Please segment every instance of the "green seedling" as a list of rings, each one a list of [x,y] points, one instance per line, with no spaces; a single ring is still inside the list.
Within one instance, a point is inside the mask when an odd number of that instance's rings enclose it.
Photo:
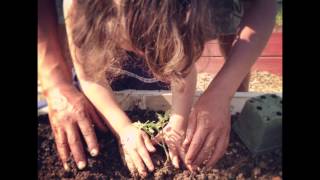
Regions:
[[[147,120],[147,121],[143,123],[139,121],[135,122],[134,124],[137,128],[142,130],[146,132],[152,139],[156,137],[159,133],[163,134],[163,128],[168,124],[170,116],[170,112],[168,111],[167,111],[162,115],[156,112],[158,120],[157,121],[153,121]],[[164,149],[166,157],[166,162],[170,161],[168,150],[165,143],[163,138],[161,138],[161,142],[158,142],[157,140],[157,144]]]

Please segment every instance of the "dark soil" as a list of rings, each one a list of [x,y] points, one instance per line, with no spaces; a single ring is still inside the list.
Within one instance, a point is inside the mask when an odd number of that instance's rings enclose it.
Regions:
[[[156,170],[147,177],[147,179],[217,179],[221,180],[226,179],[233,179],[237,180],[248,179],[282,179],[282,153],[280,149],[262,155],[256,156],[251,155],[247,149],[234,132],[231,132],[230,144],[226,153],[222,159],[218,163],[214,169],[205,170],[203,169],[196,173],[191,173],[184,168],[179,170],[174,168],[170,165],[164,165],[165,157],[164,153],[160,147],[152,156]],[[49,179],[74,179],[78,180],[85,179],[128,179],[132,178],[126,167],[122,164],[116,140],[110,132],[103,134],[97,131],[97,135],[100,145],[100,152],[99,156],[94,158],[87,154],[88,160],[88,166],[83,170],[77,170],[75,163],[70,159],[71,168],[71,172],[65,172],[59,159],[57,153],[47,116],[39,116],[38,133],[38,179],[44,180]],[[127,113],[132,120],[140,120],[140,121],[156,119],[155,113],[150,111],[140,110],[137,109]],[[233,122],[237,117],[233,116]]]

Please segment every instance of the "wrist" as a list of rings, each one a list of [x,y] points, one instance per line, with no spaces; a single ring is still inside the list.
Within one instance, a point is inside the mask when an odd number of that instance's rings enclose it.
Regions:
[[[169,124],[171,126],[173,126],[180,129],[180,128],[184,128],[182,129],[186,128],[188,117],[176,114],[172,114],[170,117],[168,125]]]
[[[214,99],[216,101],[218,100],[224,102],[230,102],[236,91],[229,91],[225,89],[227,88],[216,86],[213,85],[213,86],[209,88],[205,91],[201,97],[205,97],[205,99],[209,100],[209,101]]]
[[[118,128],[119,129],[115,130],[115,134],[118,140],[120,140],[123,134],[129,130],[127,129],[134,127],[135,129],[135,127],[132,122],[128,121],[127,122],[118,127]]]
[[[230,68],[225,65],[224,66],[216,76],[211,82],[210,84],[203,94],[203,96],[205,96],[209,98],[213,97],[216,99],[218,98],[222,100],[226,100],[231,101],[232,98],[236,92],[238,87],[240,83],[237,82],[241,82],[241,79],[231,74],[229,70]]]
[[[59,92],[66,91],[73,91],[77,90],[75,86],[71,83],[67,82],[62,82],[64,83],[59,83],[52,85],[43,87],[43,94],[45,97],[49,97],[50,95],[55,94],[58,92],[61,93]]]

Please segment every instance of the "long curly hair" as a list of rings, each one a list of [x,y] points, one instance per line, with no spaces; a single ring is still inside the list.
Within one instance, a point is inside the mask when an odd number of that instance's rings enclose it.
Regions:
[[[115,76],[119,73],[118,69],[123,63],[123,57],[127,55],[126,50],[122,48],[124,44],[129,44],[132,48],[134,52],[141,52],[144,54],[143,58],[154,76],[160,80],[165,81],[179,81],[188,74],[191,66],[200,57],[203,50],[205,42],[214,32],[215,27],[212,21],[213,11],[212,0],[77,0],[76,6],[71,18],[72,25],[71,29],[74,43],[77,48],[76,60],[83,65],[85,74],[92,79],[97,81],[103,78]]]

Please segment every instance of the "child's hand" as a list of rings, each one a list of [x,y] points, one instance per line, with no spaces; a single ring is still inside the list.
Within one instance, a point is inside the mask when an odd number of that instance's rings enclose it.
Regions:
[[[183,161],[185,157],[185,152],[186,150],[182,148],[182,144],[184,140],[186,132],[187,123],[186,119],[180,116],[176,115],[172,115],[170,118],[169,122],[161,132],[155,137],[154,141],[160,144],[163,140],[164,141],[168,147],[169,152],[169,156],[171,160],[172,164],[175,168],[179,168],[179,156]]]
[[[147,167],[149,171],[153,171],[154,170],[154,166],[150,157],[149,152],[155,152],[156,148],[152,145],[151,141],[146,133],[141,130],[137,128],[132,124],[131,124],[123,128],[119,134],[120,153],[123,159],[126,163],[130,172],[133,174],[136,174],[136,170],[138,170],[138,173],[143,177],[147,176],[147,172],[145,166]]]

